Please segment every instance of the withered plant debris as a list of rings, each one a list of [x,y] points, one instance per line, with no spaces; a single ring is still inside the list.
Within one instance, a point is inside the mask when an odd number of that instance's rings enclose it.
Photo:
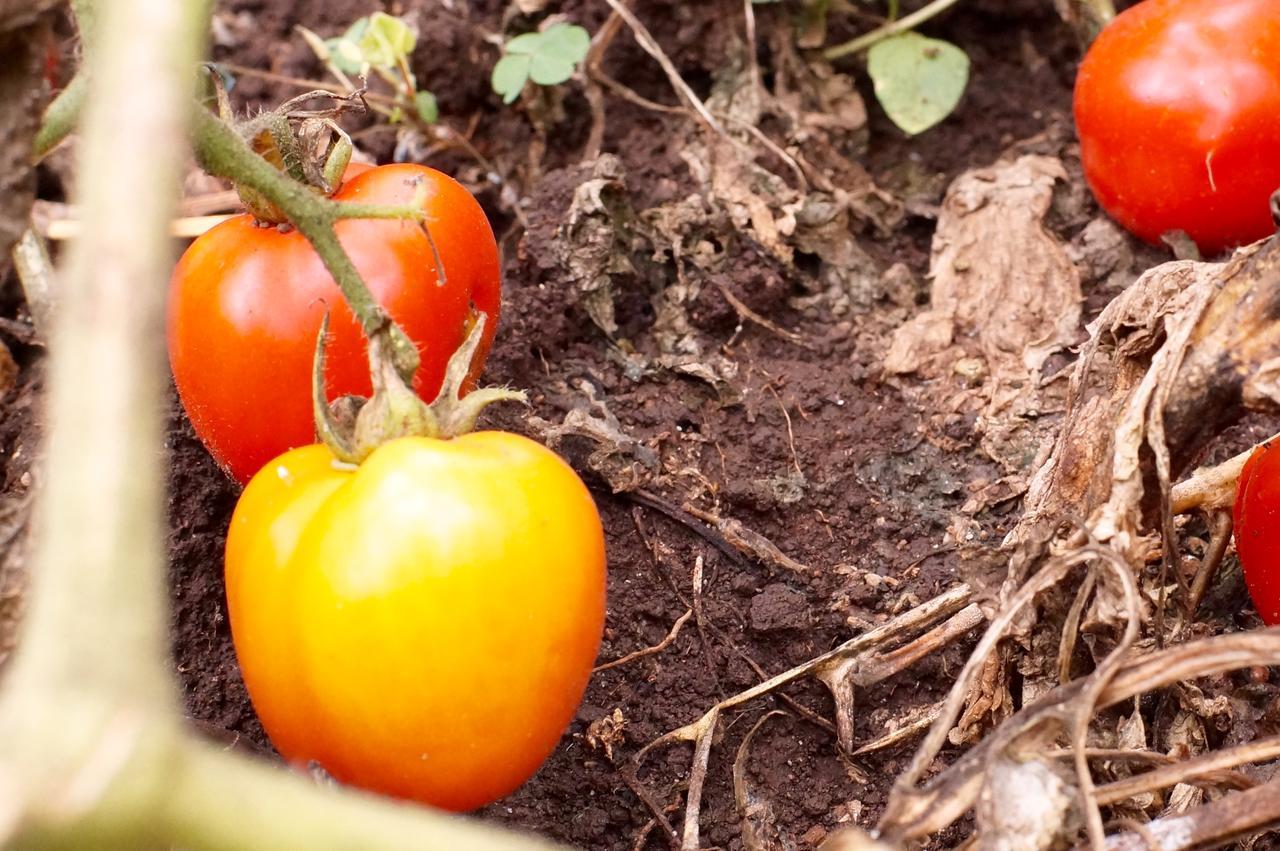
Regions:
[[[928,725],[924,742],[897,781],[879,826],[879,839],[892,848],[927,839],[973,809],[978,846],[1040,851],[1087,839],[1095,849],[1106,845],[1107,818],[1119,819],[1113,848],[1163,835],[1166,848],[1176,824],[1214,841],[1255,832],[1280,819],[1280,795],[1254,787],[1236,766],[1276,758],[1269,738],[1212,751],[1207,729],[1238,710],[1227,694],[1206,695],[1191,681],[1230,670],[1280,663],[1280,630],[1194,639],[1187,618],[1207,586],[1228,539],[1222,519],[1244,455],[1173,484],[1193,467],[1211,441],[1248,409],[1274,412],[1280,402],[1280,249],[1275,238],[1241,251],[1223,263],[1176,261],[1152,268],[1126,289],[1091,323],[1067,381],[1042,375],[1048,356],[1078,344],[1080,277],[1064,248],[1043,228],[1054,182],[1065,176],[1058,160],[1031,154],[964,175],[947,192],[934,245],[932,306],[901,329],[887,353],[885,367],[931,399],[933,409],[968,405],[983,418],[983,449],[1028,483],[1021,518],[991,557],[1005,561],[1004,582],[978,603],[965,585],[793,669],[716,704],[694,723],[668,733],[638,751],[638,762],[653,748],[682,740],[694,744],[681,848],[698,848],[700,808],[710,753],[722,714],[808,675],[823,681],[835,697],[838,747],[856,753],[851,716],[855,689],[882,680],[987,620],[989,625],[944,703],[927,707],[867,747],[882,747]],[[1200,558],[1206,573],[1186,585],[1174,511],[1205,510],[1214,522]],[[1149,729],[1134,708],[1135,697],[1170,686],[1179,697],[1166,723]],[[926,780],[947,740],[973,744],[957,760]],[[771,848],[767,819],[746,827],[754,847]],[[1014,668],[1024,676],[1020,700],[1009,686]],[[1263,812],[1235,803],[1246,797],[1271,807]],[[1182,608],[1168,605],[1180,593]]]
[[[1047,848],[1075,840],[1082,823],[1094,848],[1103,845],[1102,803],[1128,802],[1131,817],[1145,814],[1141,794],[1172,786],[1167,806],[1185,808],[1191,825],[1202,815],[1216,824],[1205,833],[1224,836],[1222,802],[1206,803],[1195,782],[1215,776],[1233,788],[1239,780],[1215,773],[1269,754],[1265,746],[1216,758],[1208,754],[1165,767],[1146,783],[1121,778],[1122,786],[1095,788],[1088,757],[1091,741],[1105,741],[1103,707],[1176,682],[1189,695],[1157,743],[1141,731],[1125,744],[1141,752],[1153,743],[1191,756],[1205,750],[1204,720],[1226,703],[1205,701],[1185,680],[1280,659],[1280,635],[1273,631],[1213,638],[1159,649],[1176,614],[1165,614],[1169,563],[1176,563],[1178,540],[1170,512],[1172,480],[1189,468],[1205,445],[1248,408],[1275,408],[1275,393],[1265,376],[1280,351],[1280,249],[1273,238],[1217,265],[1180,260],[1151,269],[1107,307],[1094,323],[1071,376],[1067,416],[1052,449],[1031,480],[1021,521],[1004,542],[1011,567],[991,623],[916,756],[898,780],[880,825],[884,837],[902,842],[931,835],[977,804],[983,843],[1014,834],[983,817],[983,802],[1008,793],[993,788],[1008,759],[1027,766],[1023,792],[1041,777],[1040,816],[1055,828],[1046,834],[1021,832],[1021,848]],[[1022,671],[1031,668],[1064,681],[1028,702],[942,773],[917,786],[965,703],[983,700],[978,676],[1000,643],[1012,635]],[[1201,472],[1179,491],[1179,508],[1223,507],[1225,484],[1238,472],[1239,458],[1218,469]],[[1086,639],[1094,668],[1072,679],[1069,659],[1077,631]],[[1065,745],[1076,771],[1060,783],[1041,752]],[[1065,618],[1036,618],[1046,600],[1074,600]],[[1044,632],[1060,632],[1058,658],[1039,650]],[[1066,790],[1073,802],[1068,808],[1053,803]],[[1080,576],[1079,566],[1088,568],[1072,592],[1068,579]],[[1154,577],[1147,567],[1153,556],[1162,567]],[[1259,819],[1239,819],[1252,832]]]
[[[651,749],[680,741],[694,743],[693,764],[690,773],[681,848],[686,851],[699,849],[699,819],[703,789],[713,742],[722,712],[769,694],[804,676],[816,677],[831,689],[836,705],[836,727],[841,748],[850,752],[855,686],[864,687],[897,674],[927,654],[935,652],[982,621],[981,610],[971,602],[972,590],[963,584],[811,660],[717,703],[695,723],[671,731],[646,745],[634,756],[637,766]]]
[[[1042,374],[1047,357],[1078,342],[1082,296],[1080,278],[1064,247],[1042,223],[1052,203],[1054,184],[1067,178],[1064,167],[1056,158],[1026,155],[962,174],[951,185],[943,202],[932,246],[930,307],[897,330],[883,364],[888,375],[913,374],[924,381],[921,402],[928,411],[976,414],[983,449],[1009,473],[1024,472],[1046,434],[1045,418],[1063,408],[1065,388],[1061,382],[1045,381]]]

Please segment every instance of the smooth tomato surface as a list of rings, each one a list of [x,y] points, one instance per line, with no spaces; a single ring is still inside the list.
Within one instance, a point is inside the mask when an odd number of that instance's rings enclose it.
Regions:
[[[597,652],[605,614],[605,555],[602,528],[591,496],[571,468],[550,450],[525,438],[502,432],[476,432],[447,441],[406,437],[381,446],[356,470],[336,468],[328,448],[316,444],[290,451],[262,468],[243,492],[231,522],[226,551],[226,589],[233,640],[252,701],[273,743],[285,758],[302,764],[315,760],[339,781],[461,812],[506,796],[531,776],[553,750],[582,697]]]
[[[325,310],[332,312],[326,377],[329,396],[371,393],[364,335],[333,280],[305,238],[295,230],[261,229],[247,213],[222,223],[194,241],[176,267],[170,283],[168,318],[169,357],[178,392],[196,432],[223,468],[243,483],[268,461],[288,449],[314,441],[310,380],[316,338]],[[423,363],[415,378],[415,390],[429,401],[438,391],[448,358],[463,340],[471,305],[488,316],[485,337],[475,361],[478,374],[496,329],[500,300],[500,265],[495,239],[482,209],[466,189],[444,174],[420,165],[379,166],[350,177],[333,197],[342,201],[401,205],[414,199],[413,178],[423,178],[431,191],[425,207],[445,280],[440,281],[431,241],[416,223],[375,220],[343,220],[335,226],[340,240],[373,294],[419,346]]]
[[[1235,542],[1249,592],[1261,617],[1270,625],[1280,624],[1280,444],[1263,444],[1250,456],[1241,473],[1233,513]]]
[[[1075,86],[1074,111],[1086,179],[1102,207],[1132,233],[1154,243],[1168,230],[1184,229],[1206,254],[1261,239],[1275,230],[1267,207],[1270,194],[1280,186],[1280,0],[1146,0],[1120,14],[1097,38],[1082,61]]]

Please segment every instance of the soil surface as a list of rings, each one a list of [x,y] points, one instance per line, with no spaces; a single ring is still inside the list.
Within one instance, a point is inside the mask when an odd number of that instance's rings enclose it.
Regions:
[[[625,769],[639,747],[699,717],[717,701],[793,667],[957,584],[964,576],[946,533],[961,505],[1002,474],[974,437],[973,415],[923,410],[910,377],[888,380],[881,369],[889,335],[927,301],[930,242],[942,191],[960,171],[991,164],[1014,145],[1059,155],[1069,170],[1048,225],[1069,243],[1095,215],[1074,159],[1069,100],[1078,48],[1049,3],[973,0],[925,27],[970,51],[973,76],[961,107],[940,126],[916,138],[905,137],[882,116],[860,71],[850,67],[869,111],[869,126],[840,140],[880,188],[907,203],[902,219],[887,228],[868,222],[857,235],[874,283],[833,308],[816,299],[823,265],[810,253],[783,264],[751,235],[706,229],[721,258],[688,274],[702,276],[687,317],[706,363],[732,364],[721,383],[674,369],[636,368],[627,351],[658,360],[654,294],[683,275],[670,253],[635,251],[636,271],[614,281],[614,343],[595,323],[558,245],[578,187],[595,172],[582,156],[593,126],[582,85],[570,84],[535,116],[528,105],[503,108],[486,82],[497,53],[485,34],[521,29],[500,0],[401,0],[386,10],[415,17],[422,35],[413,63],[420,80],[437,93],[446,125],[465,132],[484,163],[456,147],[431,152],[430,163],[468,181],[486,206],[505,249],[504,314],[485,379],[527,388],[535,417],[558,425],[571,410],[607,410],[639,447],[630,461],[642,486],[615,494],[624,466],[592,459],[599,446],[572,434],[557,444],[595,491],[609,540],[609,609],[601,663],[659,643],[691,607],[697,614],[666,649],[597,674],[559,748],[531,783],[478,815],[592,849],[669,848],[638,788],[679,826],[692,749],[680,744],[651,751],[633,776]],[[734,758],[747,732],[772,709],[785,709],[758,729],[745,758],[745,778],[768,807],[782,847],[813,848],[842,823],[873,825],[914,741],[855,758],[840,755],[832,731],[770,696],[727,714],[712,754],[701,818],[703,847],[744,848],[732,780]],[[170,579],[173,650],[191,718],[211,734],[275,758],[241,683],[230,640],[220,574],[224,535],[238,492],[196,440],[176,400],[168,409]],[[300,23],[326,36],[381,5],[360,0],[223,0],[215,58],[298,78],[320,78],[324,73],[293,28]],[[606,91],[602,152],[617,155],[625,203],[639,212],[683,198],[697,188],[684,157],[694,124],[687,114],[649,110]],[[736,0],[644,0],[631,4],[699,97],[709,97],[742,41],[743,5]],[[972,633],[891,680],[856,694],[855,742],[871,742],[912,710],[940,700],[971,647]],[[12,499],[26,492],[38,437],[39,348],[5,336],[24,370],[0,413],[4,492]],[[624,30],[605,56],[604,70],[653,102],[678,104],[665,74]],[[768,539],[804,570],[766,564],[735,550],[684,505],[737,521]],[[772,45],[790,23],[780,6],[755,5],[762,79],[773,84]],[[296,93],[285,83],[242,76],[233,92],[239,108],[256,108]],[[1017,500],[1008,498],[973,515],[979,537],[996,542],[1016,517]],[[384,126],[367,123],[357,142],[382,162],[413,148]],[[784,693],[822,719],[832,719],[833,699],[819,683],[803,679]],[[549,7],[595,32],[608,16],[603,1],[567,0]],[[545,438],[547,429],[510,408],[487,416],[488,424]],[[619,713],[623,724],[610,753],[588,741],[588,726]],[[1115,292],[1115,280],[1085,276],[1086,309],[1095,313]],[[1167,253],[1131,245],[1137,267],[1168,258]],[[833,20],[830,41],[866,27]],[[1264,428],[1247,422],[1232,434],[1241,445]],[[775,328],[744,318],[725,292]],[[11,296],[4,316],[22,314]]]

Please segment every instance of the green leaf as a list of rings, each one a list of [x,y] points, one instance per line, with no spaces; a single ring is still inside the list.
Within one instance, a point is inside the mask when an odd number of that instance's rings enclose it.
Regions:
[[[325,45],[328,51],[328,61],[345,74],[359,74],[363,72],[367,64],[364,54],[358,44],[343,37],[326,40]]]
[[[954,44],[908,32],[877,42],[868,52],[868,72],[874,84],[875,95],[888,116],[897,126],[910,135],[921,133],[944,119],[954,110],[967,85],[970,64],[967,55]]]
[[[537,51],[540,56],[554,57],[575,66],[585,58],[590,47],[590,36],[586,30],[580,26],[562,23],[558,23],[541,32],[541,48]],[[539,82],[535,74],[535,82]]]
[[[495,66],[492,73],[491,82],[494,91],[503,96],[504,103],[509,104],[514,102],[520,95],[529,76],[532,57],[525,55],[513,55],[509,54],[501,58]]]
[[[365,16],[357,19],[351,24],[340,38],[356,43],[361,40],[368,28],[370,21],[369,17]]]
[[[385,68],[394,68],[412,52],[416,44],[416,37],[411,28],[402,20],[382,12],[377,12],[369,17],[367,28],[358,43],[366,61],[373,65]]]
[[[429,91],[421,90],[415,93],[414,100],[418,116],[425,124],[433,124],[438,120],[439,112],[437,100],[433,93]]]
[[[566,81],[573,76],[575,65],[557,56],[545,54],[537,54],[531,58],[529,69],[529,78],[538,85],[545,86],[557,85]]]
[[[515,37],[506,42],[504,49],[507,54],[514,54],[533,55],[541,49],[543,34],[539,32],[530,32]]]

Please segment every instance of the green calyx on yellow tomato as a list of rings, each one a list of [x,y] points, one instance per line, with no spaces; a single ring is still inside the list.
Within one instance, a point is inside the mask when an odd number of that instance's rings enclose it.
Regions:
[[[235,510],[227,542],[226,587],[232,634],[250,696],[269,736],[284,758],[297,763],[316,762],[337,779],[370,790],[457,811],[473,809],[510,793],[533,774],[554,748],[583,694],[601,639],[605,608],[605,549],[599,516],[585,485],[562,459],[538,443],[510,433],[481,431],[446,440],[409,436],[380,445],[355,469],[339,463],[323,444],[294,449],[268,464],[251,480]]]
[[[286,759],[304,765],[315,762],[338,780],[373,791],[456,811],[471,810],[512,792],[534,773],[555,747],[582,697],[597,653],[605,617],[606,560],[602,524],[590,494],[571,467],[545,446],[512,433],[470,430],[485,403],[524,395],[495,387],[462,394],[486,325],[481,313],[446,368],[441,394],[427,406],[394,368],[385,331],[370,336],[373,395],[368,401],[343,398],[332,409],[324,400],[324,328],[315,357],[315,409],[323,442],[291,450],[264,466],[250,481],[234,511],[226,548],[226,590],[233,641],[251,699],[271,740]]]

